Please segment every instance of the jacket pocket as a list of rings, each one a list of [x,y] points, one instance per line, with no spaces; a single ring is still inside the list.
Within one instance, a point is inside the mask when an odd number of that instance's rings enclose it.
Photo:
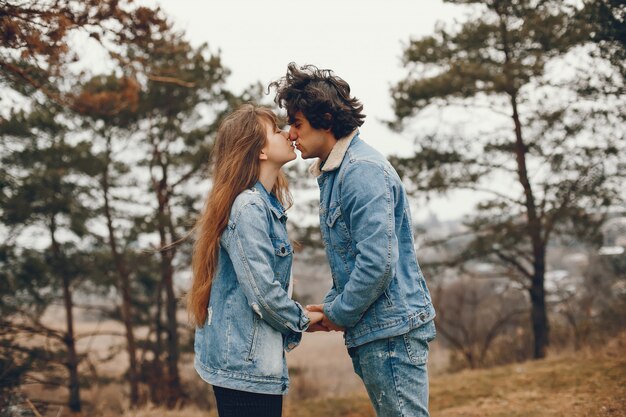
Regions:
[[[329,228],[329,238],[332,245],[339,253],[344,253],[350,250],[351,241],[349,232],[342,215],[341,206],[337,206],[334,208],[329,209],[329,213],[326,219],[326,224]]]
[[[289,242],[282,239],[277,238],[273,238],[272,241],[274,248],[276,257],[277,256],[282,257],[286,257],[292,254],[293,252],[292,246],[291,246]]]
[[[389,289],[390,288],[388,288],[384,290],[383,293],[385,299],[384,304],[384,306],[388,308],[393,307],[393,301],[390,294]]]
[[[252,338],[250,346],[248,355],[246,359],[249,362],[253,361],[259,336],[259,319],[256,315],[254,316],[253,329]]]
[[[333,228],[336,221],[341,215],[341,208],[342,207],[338,206],[333,209],[329,209],[329,215],[327,216],[326,223],[328,227]]]

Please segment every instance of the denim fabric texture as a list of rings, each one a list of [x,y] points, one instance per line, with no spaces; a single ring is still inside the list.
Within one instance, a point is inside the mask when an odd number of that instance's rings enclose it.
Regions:
[[[233,203],[227,227],[221,236],[217,271],[213,280],[207,320],[203,326],[196,328],[194,347],[195,353],[195,369],[206,382],[221,387],[250,392],[269,394],[285,394],[288,390],[289,380],[284,350],[291,350],[297,346],[309,324],[309,320],[302,307],[288,296],[293,250],[287,236],[285,210],[274,195],[267,192],[261,183],[257,182],[253,188],[240,194]]]
[[[349,349],[349,353],[352,359],[354,369],[364,382],[369,396],[378,417],[428,417],[428,383],[427,362],[429,350],[428,342],[435,338],[435,322],[431,321],[403,335],[377,340],[358,347]]]
[[[405,189],[396,171],[382,155],[359,138],[356,130],[352,135],[338,140],[323,166],[319,160],[309,169],[317,178],[320,189],[320,227],[332,274],[333,286],[324,299],[324,313],[335,323],[345,328],[344,338],[356,372],[362,379],[378,417],[428,417],[428,377],[426,365],[429,347],[427,343],[435,337],[434,310],[430,294],[416,257],[410,210]]]
[[[332,274],[333,286],[324,299],[324,313],[335,323],[345,328],[345,342],[348,347],[356,347],[372,341],[404,334],[433,320],[435,313],[430,294],[416,257],[410,211],[405,189],[397,173],[384,156],[359,138],[356,130],[352,135],[338,141],[321,169],[319,161],[311,167],[310,172],[319,175],[317,179],[320,189],[320,228]]]

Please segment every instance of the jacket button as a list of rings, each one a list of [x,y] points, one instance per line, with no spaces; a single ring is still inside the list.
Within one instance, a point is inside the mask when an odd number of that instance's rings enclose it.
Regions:
[[[283,255],[286,251],[285,247],[281,247],[281,252]]]

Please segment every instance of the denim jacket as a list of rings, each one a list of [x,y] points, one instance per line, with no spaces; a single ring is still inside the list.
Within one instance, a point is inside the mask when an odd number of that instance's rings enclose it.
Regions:
[[[284,351],[296,347],[309,324],[309,320],[302,307],[288,296],[293,251],[286,232],[286,217],[284,209],[274,195],[267,192],[261,183],[257,182],[254,187],[241,193],[233,203],[227,227],[221,235],[218,265],[212,283],[207,322],[201,327],[196,328],[194,347],[195,353],[195,369],[206,382],[222,387],[251,392],[270,394],[285,394],[288,389],[288,373]]]
[[[320,189],[320,228],[332,274],[333,286],[324,299],[324,311],[330,320],[346,329],[344,336],[347,347],[356,347],[375,340],[401,335],[434,319],[435,312],[427,286],[416,257],[409,205],[405,189],[398,175],[386,158],[359,138],[357,131],[338,141],[322,167],[319,159],[309,169],[316,176]]]

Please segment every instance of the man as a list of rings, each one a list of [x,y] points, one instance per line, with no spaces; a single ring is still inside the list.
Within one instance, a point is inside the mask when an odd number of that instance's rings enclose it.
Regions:
[[[318,325],[314,330],[345,330],[344,337],[355,371],[362,378],[378,417],[411,417],[428,416],[428,379],[427,370],[428,344],[435,336],[434,318],[435,314],[430,295],[416,258],[409,206],[405,189],[395,170],[384,157],[360,138],[358,128],[364,123],[363,107],[357,98],[351,97],[349,85],[330,70],[322,70],[310,65],[299,68],[291,62],[285,77],[269,85],[277,89],[276,103],[287,110],[290,126],[290,137],[304,159],[316,158],[309,171],[316,176],[320,189],[320,228],[332,273],[333,285],[321,304],[307,307],[324,313],[323,327]]]

